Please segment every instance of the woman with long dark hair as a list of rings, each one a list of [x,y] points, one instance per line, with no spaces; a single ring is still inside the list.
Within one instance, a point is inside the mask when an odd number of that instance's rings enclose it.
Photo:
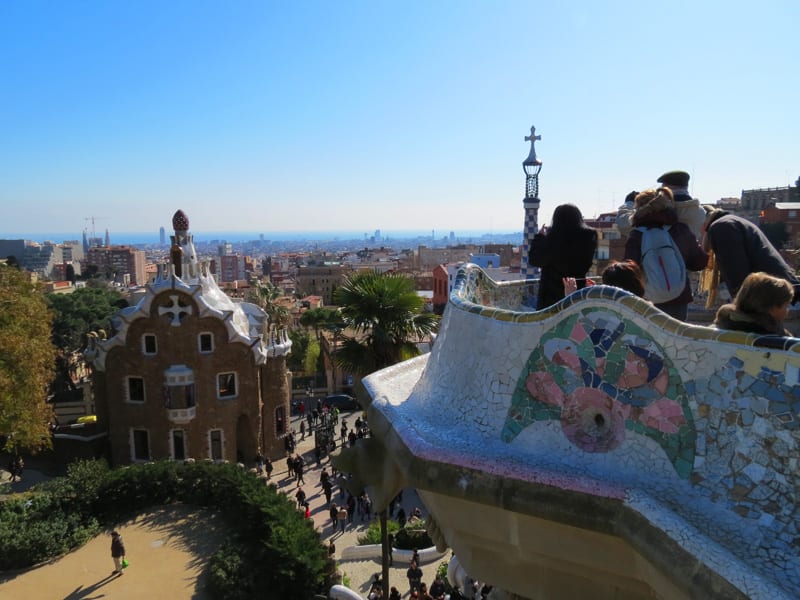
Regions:
[[[579,208],[572,204],[564,204],[557,207],[554,212],[551,227],[542,229],[532,240],[529,252],[529,265],[540,267],[541,272],[537,304],[537,309],[542,309],[556,303],[565,296],[564,278],[575,277],[578,290],[586,286],[586,273],[591,267],[598,244],[597,232],[585,225]]]

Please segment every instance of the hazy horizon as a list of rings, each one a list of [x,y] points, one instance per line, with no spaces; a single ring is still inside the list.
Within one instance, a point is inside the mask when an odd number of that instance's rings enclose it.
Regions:
[[[265,241],[361,240],[368,241],[375,234],[351,230],[337,231],[294,231],[272,232],[234,231],[192,231],[193,238],[196,243],[216,241],[241,242],[258,241],[262,235]],[[10,240],[19,239],[37,242],[52,241],[58,243],[68,240],[82,241],[83,233],[44,232],[4,233],[0,232],[0,239]],[[160,239],[159,232],[108,232],[112,245],[123,245],[158,244]],[[381,230],[381,240],[429,238],[437,241],[450,237],[450,230],[434,231],[433,237],[430,230]],[[454,239],[481,238],[499,236],[522,235],[522,231],[453,231]],[[105,230],[96,232],[96,237],[105,239]],[[165,230],[166,243],[169,243],[170,230]]]

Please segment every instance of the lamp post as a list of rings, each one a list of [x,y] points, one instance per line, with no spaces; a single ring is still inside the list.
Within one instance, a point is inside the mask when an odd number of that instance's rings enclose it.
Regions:
[[[525,136],[524,141],[530,141],[531,145],[529,154],[522,164],[526,177],[525,196],[523,200],[525,215],[523,234],[523,246],[521,256],[521,274],[523,279],[528,279],[532,273],[528,263],[528,255],[531,245],[531,241],[538,231],[538,212],[540,201],[538,194],[538,177],[542,167],[542,161],[537,158],[535,148],[535,141],[541,140],[541,135],[535,135],[536,128],[532,125],[530,136]]]

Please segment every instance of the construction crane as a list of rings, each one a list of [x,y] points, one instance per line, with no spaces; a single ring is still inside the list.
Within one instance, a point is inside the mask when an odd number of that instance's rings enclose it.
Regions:
[[[83,219],[87,222],[91,221],[91,239],[96,239],[95,220],[107,219],[107,217],[100,217],[90,216]],[[86,228],[83,229],[86,231]]]

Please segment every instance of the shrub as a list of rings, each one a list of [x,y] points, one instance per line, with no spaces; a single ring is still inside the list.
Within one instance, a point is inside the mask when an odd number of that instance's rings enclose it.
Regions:
[[[214,597],[232,599],[260,597],[264,589],[281,598],[306,598],[333,585],[335,568],[312,525],[295,510],[292,502],[251,474],[233,465],[208,463],[180,464],[168,461],[109,470],[103,462],[85,461],[71,466],[66,477],[52,480],[31,493],[15,496],[0,504],[0,569],[23,568],[72,550],[100,532],[101,527],[111,527],[153,506],[182,502],[219,510],[226,520],[230,538],[212,557],[209,567],[209,584]]]
[[[434,543],[428,535],[426,529],[414,529],[406,527],[399,530],[395,536],[394,547],[398,549],[409,550],[432,547]]]
[[[381,544],[381,538],[380,521],[376,520],[370,523],[365,533],[357,538],[358,545],[366,545]],[[393,534],[396,538],[397,532],[401,529],[397,521],[387,519],[387,534]]]

